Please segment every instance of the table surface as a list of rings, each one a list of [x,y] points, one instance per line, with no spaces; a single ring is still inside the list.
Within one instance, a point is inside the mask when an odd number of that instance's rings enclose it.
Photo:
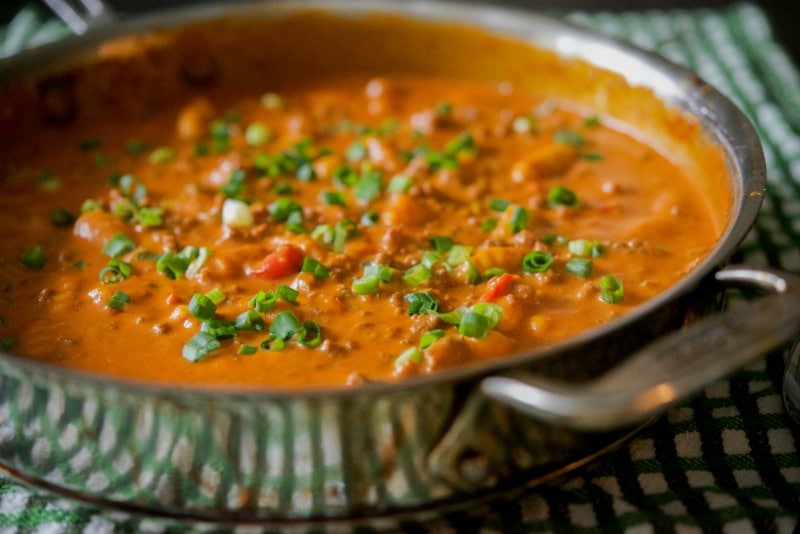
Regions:
[[[708,387],[702,394],[676,407],[621,448],[552,483],[496,499],[472,509],[444,515],[424,524],[404,523],[399,529],[408,532],[493,532],[606,531],[610,532],[729,531],[791,532],[799,527],[800,499],[800,429],[791,423],[782,405],[783,351],[777,351],[728,378]],[[785,6],[784,16],[770,19],[777,3],[704,2],[705,7],[695,7],[699,2],[681,2],[681,9],[663,9],[667,2],[638,2],[634,5],[660,8],[656,10],[619,11],[631,2],[592,2],[614,10],[582,10],[578,2],[558,2],[560,17],[628,40],[693,69],[737,103],[757,126],[768,162],[768,196],[754,228],[738,252],[735,260],[800,273],[800,77],[785,46],[797,36],[782,33],[786,22],[800,19],[786,15],[800,6]],[[180,530],[183,526],[97,510],[34,491],[0,476],[0,532],[91,532]],[[122,10],[135,4],[129,0],[111,2]],[[140,10],[157,2],[144,0],[137,3]],[[0,31],[0,51],[6,34]]]

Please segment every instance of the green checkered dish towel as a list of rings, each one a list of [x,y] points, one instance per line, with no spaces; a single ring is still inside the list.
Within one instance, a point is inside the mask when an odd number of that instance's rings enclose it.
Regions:
[[[534,488],[512,497],[499,497],[481,507],[445,515],[423,524],[403,523],[398,527],[405,532],[595,532],[745,531],[791,532],[799,527],[800,501],[800,428],[793,426],[783,408],[781,397],[783,354],[778,352],[707,388],[704,393],[668,412],[624,447],[551,484]],[[752,4],[741,4],[717,10],[689,10],[609,14],[578,12],[561,14],[569,20],[628,40],[693,69],[737,103],[754,122],[763,142],[768,168],[768,194],[759,218],[735,259],[750,264],[775,267],[800,274],[800,74],[775,40],[766,15]],[[35,491],[0,476],[0,532],[161,532],[182,530],[182,525],[91,508]],[[0,34],[0,55],[10,55],[25,47],[57,39],[68,33],[64,26],[27,7]]]

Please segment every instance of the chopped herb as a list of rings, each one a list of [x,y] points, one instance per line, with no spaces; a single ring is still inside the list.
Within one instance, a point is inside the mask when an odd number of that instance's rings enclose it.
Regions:
[[[297,234],[307,234],[308,232],[304,225],[303,218],[303,211],[297,210],[290,213],[286,220],[286,229],[291,232]]]
[[[236,330],[259,331],[263,330],[265,326],[264,321],[257,311],[251,309],[240,314],[235,321],[235,326]]]
[[[243,169],[237,169],[232,172],[228,182],[222,185],[221,191],[227,198],[240,199],[242,195],[244,188],[247,175]]]
[[[445,331],[441,329],[434,329],[423,334],[420,339],[419,346],[420,349],[426,349],[436,341],[442,338],[446,335]]]
[[[70,213],[69,211],[64,208],[57,208],[51,212],[50,217],[50,221],[54,226],[62,228],[71,225],[75,220],[75,216]]]
[[[176,157],[176,153],[172,148],[168,147],[158,147],[150,153],[149,159],[150,163],[155,164],[164,164],[173,161]]]
[[[453,103],[446,101],[442,101],[437,104],[434,109],[435,113],[438,117],[447,117],[451,115],[453,110]]]
[[[359,180],[359,176],[357,172],[350,167],[342,165],[336,168],[333,173],[333,180],[334,184],[344,187],[351,187],[356,185]]]
[[[548,200],[551,205],[556,206],[566,206],[571,207],[576,205],[578,200],[576,194],[571,190],[562,186],[555,186],[548,192]]]
[[[215,305],[221,303],[226,300],[226,296],[219,288],[215,288],[205,293],[205,296],[211,300]]]
[[[106,304],[106,306],[112,309],[119,311],[123,310],[125,306],[130,300],[130,296],[126,293],[118,290],[113,294]]]
[[[561,130],[554,135],[554,140],[556,143],[565,144],[577,148],[583,147],[586,143],[585,139],[582,137],[580,133],[570,130]]]
[[[215,337],[208,333],[202,331],[195,334],[184,346],[182,352],[182,356],[186,359],[192,362],[197,362],[203,359],[209,353],[219,348],[221,344]]]
[[[599,126],[601,122],[600,117],[596,115],[591,115],[593,116],[588,117],[585,119],[583,124],[585,128],[593,128]]]
[[[99,276],[100,281],[104,284],[109,284],[118,283],[124,280],[130,276],[132,271],[131,264],[115,257],[109,260],[109,264],[100,271]]]
[[[428,292],[420,292],[416,293],[409,293],[404,296],[405,300],[409,303],[408,315],[423,314],[438,311],[439,301]]]
[[[250,124],[245,131],[245,139],[248,145],[253,146],[259,146],[268,142],[271,138],[272,134],[268,127],[262,123],[256,122]]]
[[[131,239],[121,232],[116,234],[103,246],[102,251],[103,253],[112,258],[117,258],[135,249],[136,245]]]
[[[591,275],[593,268],[593,263],[591,259],[577,258],[572,258],[566,262],[566,269],[568,273],[581,277],[587,278]]]
[[[469,257],[472,250],[472,247],[461,245],[453,245],[450,249],[447,257],[445,261],[451,267],[456,267],[469,260]]]
[[[442,253],[446,253],[450,251],[453,247],[455,243],[453,239],[447,236],[435,236],[430,236],[430,243],[435,252]]]
[[[404,367],[409,364],[414,364],[416,365],[422,362],[423,356],[423,352],[419,348],[415,347],[410,347],[399,355],[395,360],[394,364],[396,368],[400,368]]]
[[[482,231],[489,232],[495,229],[497,225],[498,221],[496,218],[491,217],[486,219],[481,223],[480,227]]]
[[[421,264],[416,264],[408,269],[402,276],[403,281],[412,286],[416,286],[421,284],[428,280],[432,277],[432,273],[429,268]]]
[[[362,216],[360,220],[360,225],[367,227],[373,226],[379,221],[380,217],[378,213],[372,210],[365,212]]]
[[[515,206],[508,224],[508,231],[513,234],[518,233],[526,228],[531,216],[529,209],[519,206]]]
[[[321,329],[319,325],[312,321],[304,321],[302,330],[297,333],[297,341],[302,345],[313,348],[321,344],[323,338]]]
[[[363,160],[367,155],[367,149],[364,143],[360,141],[354,141],[347,149],[346,153],[346,157],[348,161],[353,162],[357,162]]]
[[[354,194],[360,201],[367,203],[376,197],[380,194],[382,185],[381,180],[381,175],[380,171],[373,169],[366,169],[361,175],[355,186]]]
[[[286,341],[303,329],[303,325],[293,312],[287,310],[277,314],[269,328],[269,332],[279,339]]]
[[[292,195],[295,191],[294,187],[288,182],[279,182],[272,188],[272,193],[276,195]]]
[[[488,206],[492,211],[501,212],[505,211],[510,204],[510,202],[506,200],[498,198],[494,198],[489,200]]]
[[[188,305],[189,312],[195,317],[201,320],[209,320],[213,318],[216,312],[216,305],[212,300],[212,299],[205,295],[200,293],[195,293],[192,297]]]
[[[604,158],[603,154],[596,152],[582,152],[580,155],[580,159],[587,161],[602,161]]]
[[[621,280],[611,275],[606,275],[601,278],[600,285],[601,300],[611,304],[616,304],[622,301],[624,296],[624,288]]]
[[[330,274],[330,268],[324,265],[310,256],[305,256],[301,268],[301,272],[311,273],[314,277],[322,279],[328,278]]]
[[[458,329],[459,333],[467,337],[477,338],[479,339],[484,337],[487,335],[489,328],[489,319],[485,316],[471,311],[467,311],[459,322]]]
[[[327,205],[331,205],[346,206],[346,198],[343,192],[339,191],[323,191],[320,196],[323,203]]]
[[[373,294],[379,291],[380,282],[389,283],[393,277],[394,271],[389,267],[374,262],[365,265],[364,272],[362,277],[354,280],[352,284],[352,291],[358,295],[362,295]]]
[[[333,230],[332,247],[333,251],[339,253],[344,252],[345,244],[347,239],[350,239],[359,235],[359,231],[357,225],[349,219],[343,219],[336,224]]]
[[[100,202],[94,199],[87,199],[83,201],[80,210],[82,214],[88,213],[94,211],[102,211],[102,206]]]
[[[299,203],[287,198],[278,198],[268,207],[268,211],[276,221],[282,222],[286,221],[292,212],[302,211],[302,207]]]
[[[41,269],[45,264],[45,257],[43,247],[40,245],[35,245],[23,250],[20,256],[20,260],[22,264],[31,269]]]
[[[410,189],[414,182],[410,176],[398,174],[393,177],[390,181],[387,187],[387,192],[392,193],[406,193]]]
[[[238,350],[238,354],[241,355],[250,355],[254,354],[258,351],[258,347],[251,345],[245,344],[241,344]]]
[[[522,270],[527,273],[540,273],[546,271],[552,265],[552,256],[549,252],[543,251],[534,251],[527,254],[523,259],[522,266]]]
[[[234,338],[237,332],[235,323],[231,321],[215,319],[211,319],[202,322],[201,327],[201,332],[207,333],[217,339],[227,339]]]

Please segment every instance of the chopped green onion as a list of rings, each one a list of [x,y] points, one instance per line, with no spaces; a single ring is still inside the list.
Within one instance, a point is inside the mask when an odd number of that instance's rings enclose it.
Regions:
[[[287,310],[277,314],[269,328],[269,332],[278,338],[285,341],[289,339],[294,335],[302,330],[303,325],[293,312]]]
[[[471,309],[472,312],[485,316],[488,321],[489,330],[495,328],[499,323],[502,318],[503,308],[498,305],[487,302],[477,302]]]
[[[334,229],[330,225],[324,224],[319,225],[311,231],[310,236],[316,241],[322,244],[327,245],[332,245],[334,238]]]
[[[345,244],[346,240],[358,235],[359,231],[357,225],[349,219],[343,219],[336,224],[333,230],[332,248],[334,252],[340,253],[344,252]]]
[[[458,329],[459,333],[465,336],[479,339],[485,337],[489,329],[489,319],[484,315],[471,311],[466,311],[463,315],[458,325]]]
[[[576,205],[578,200],[576,194],[568,188],[561,186],[555,186],[548,192],[548,200],[551,205],[556,206],[566,206],[571,207]]]
[[[187,279],[193,279],[205,263],[211,253],[211,249],[204,247],[195,248],[186,246],[181,252],[180,255],[190,262],[186,268],[184,274]]]
[[[293,194],[295,191],[294,187],[288,182],[278,182],[272,189],[272,193],[279,196]]]
[[[371,276],[365,275],[360,278],[354,279],[351,287],[353,292],[357,295],[365,295],[378,293],[380,282],[377,276]]]
[[[492,211],[501,212],[505,211],[510,204],[510,202],[506,200],[498,198],[494,198],[489,201],[488,206]]]
[[[468,260],[472,249],[473,248],[468,246],[462,245],[453,245],[450,249],[447,257],[445,261],[450,267],[455,267],[463,263]]]
[[[392,193],[406,193],[410,189],[414,182],[412,177],[405,175],[398,174],[393,177],[390,181],[387,187],[387,192]]]
[[[209,298],[215,305],[222,303],[226,299],[226,295],[218,288],[215,288],[205,293],[205,296]]]
[[[299,295],[298,291],[284,284],[280,284],[276,291],[278,297],[290,303],[295,304],[297,303],[297,299]]]
[[[364,159],[367,155],[367,149],[364,143],[359,141],[354,141],[347,149],[346,154],[346,158],[351,162],[356,162]]]
[[[297,334],[297,341],[302,345],[313,348],[319,345],[322,341],[322,334],[320,326],[316,323],[312,321],[305,321],[303,324],[303,328]]]
[[[265,350],[277,351],[285,348],[285,341],[277,337],[273,334],[272,334],[260,344],[261,348]]]
[[[85,199],[82,204],[80,210],[82,214],[88,213],[94,211],[102,211],[102,206],[100,202],[94,199]]]
[[[61,186],[61,182],[59,178],[48,172],[44,171],[37,175],[36,179],[37,187],[41,190],[45,192],[55,192]]]
[[[102,248],[102,252],[110,257],[115,258],[134,250],[136,246],[132,240],[121,232],[114,235]]]
[[[263,330],[265,325],[263,319],[256,310],[250,309],[240,314],[235,321],[235,326],[236,330],[241,331],[245,330],[250,331],[259,331]]]
[[[201,327],[201,331],[207,333],[217,339],[227,339],[235,337],[237,332],[235,324],[231,321],[214,319],[210,319],[202,322]]]
[[[423,314],[438,311],[439,301],[428,292],[420,292],[416,293],[409,293],[404,296],[405,300],[409,303],[408,315]]]
[[[566,262],[566,269],[568,273],[581,277],[587,278],[591,275],[593,268],[593,263],[591,259],[577,258],[572,258]]]
[[[331,205],[346,206],[346,198],[344,193],[340,191],[323,191],[320,196],[323,203],[327,205]]]
[[[268,207],[268,210],[275,220],[282,222],[286,221],[289,217],[291,213],[298,211],[302,211],[302,206],[293,200],[285,198],[279,198]]]
[[[254,122],[249,125],[245,131],[245,139],[248,145],[253,146],[258,146],[267,143],[271,138],[272,134],[268,127],[262,123]]]
[[[373,226],[378,222],[380,217],[378,213],[374,211],[366,211],[362,216],[360,220],[360,224],[365,227],[369,227]]]
[[[410,285],[415,286],[419,285],[430,279],[432,277],[432,273],[429,268],[421,264],[416,264],[408,269],[402,276],[403,281]]]
[[[453,104],[447,101],[443,101],[436,104],[434,111],[438,117],[446,117],[452,114],[453,108]]]
[[[616,304],[622,301],[624,296],[624,288],[621,280],[611,275],[604,275],[600,282],[600,287],[601,299],[606,302],[612,304]]]
[[[480,226],[481,230],[485,232],[489,232],[495,229],[497,225],[498,221],[496,218],[491,217],[486,219],[482,222]]]
[[[489,278],[495,277],[500,275],[505,274],[506,271],[503,269],[498,267],[494,267],[488,269],[483,273],[484,277]]]
[[[188,305],[189,312],[195,317],[201,320],[209,320],[213,318],[216,312],[216,305],[210,298],[203,294],[195,293],[192,297]]]
[[[307,234],[308,232],[304,225],[303,220],[303,212],[298,210],[291,212],[286,220],[286,229],[291,232],[297,234]]]
[[[414,364],[418,364],[422,362],[423,356],[423,352],[419,348],[415,347],[410,347],[399,355],[395,360],[394,365],[398,368],[402,368],[410,363]]]
[[[577,240],[573,240],[568,242],[568,248],[570,252],[574,255],[582,257],[588,257],[592,255],[592,243],[585,239],[579,239]]]
[[[259,290],[247,303],[259,313],[264,313],[272,309],[277,304],[278,295],[272,291]]]
[[[130,300],[130,296],[126,293],[121,291],[115,291],[111,297],[106,304],[106,306],[115,310],[121,311],[124,307]]]
[[[215,337],[208,333],[202,331],[195,334],[184,346],[182,350],[182,356],[186,359],[192,362],[197,362],[203,359],[209,353],[219,348],[221,344]]]
[[[604,160],[603,154],[598,152],[582,152],[579,157],[583,160],[588,161],[600,161]]]
[[[548,245],[566,245],[568,241],[566,237],[561,235],[555,234],[548,234],[542,237],[542,242]]]
[[[301,272],[311,273],[314,277],[324,279],[330,275],[330,268],[324,265],[310,256],[306,256],[303,261],[301,268]]]
[[[460,307],[448,312],[444,313],[438,312],[430,312],[441,320],[449,324],[458,325],[461,320],[463,316],[468,310],[466,307]]]
[[[554,135],[554,140],[556,143],[565,144],[577,148],[583,147],[586,143],[585,139],[582,137],[580,133],[570,130],[561,130]]]
[[[354,195],[360,200],[364,202],[369,202],[380,194],[382,185],[381,180],[381,175],[380,171],[370,169],[363,173],[362,174],[355,186]]]
[[[163,209],[156,207],[138,207],[134,214],[137,221],[144,226],[149,227],[157,227],[163,225]]]
[[[437,252],[431,251],[426,251],[423,255],[419,263],[431,270],[436,264],[444,261],[444,257]]]
[[[43,247],[40,245],[35,245],[24,250],[23,251],[20,256],[20,262],[27,267],[31,269],[41,269],[45,264],[45,257]]]
[[[254,354],[258,351],[258,347],[251,345],[245,344],[241,344],[238,350],[238,354],[241,355],[250,355]]]
[[[421,336],[419,344],[419,348],[424,350],[434,343],[436,341],[442,338],[446,335],[445,331],[441,329],[435,329],[425,333]]]
[[[109,260],[108,265],[100,271],[99,276],[100,281],[104,284],[109,284],[118,283],[129,277],[132,271],[131,264],[117,258],[113,258]]]
[[[482,279],[481,275],[477,267],[472,260],[468,259],[462,264],[465,270],[464,273],[467,283],[474,285],[481,283]]]
[[[552,256],[549,252],[543,251],[534,251],[527,254],[523,259],[522,266],[522,270],[527,273],[540,273],[546,271],[551,266],[552,260]]]
[[[601,122],[600,121],[600,117],[596,115],[593,115],[588,117],[584,120],[584,124],[583,124],[585,128],[593,128],[599,126]]]
[[[358,173],[350,167],[342,165],[336,168],[333,173],[333,183],[343,187],[350,187],[354,186],[358,183],[359,179]]]
[[[169,278],[174,280],[180,278],[185,274],[190,262],[189,260],[174,253],[169,251],[162,254],[156,261],[156,267],[158,271],[164,274]]]
[[[232,172],[228,182],[222,185],[220,191],[228,198],[239,199],[244,189],[247,176],[247,172],[242,169],[237,169]]]
[[[50,221],[54,226],[63,228],[68,226],[72,224],[75,220],[75,216],[73,215],[67,210],[63,208],[57,208],[51,212],[50,217]]]
[[[16,341],[14,338],[10,338],[6,337],[4,338],[0,338],[0,350],[6,351],[10,349]]]
[[[513,211],[508,225],[508,229],[510,233],[515,234],[525,229],[530,219],[531,214],[528,209],[520,206],[516,206]]]
[[[176,157],[176,153],[172,148],[168,147],[158,147],[150,154],[149,159],[150,163],[157,164],[162,164],[167,163],[173,161]]]
[[[453,239],[447,236],[432,236],[430,239],[430,243],[433,248],[436,252],[443,253],[449,252],[453,247],[455,243]]]

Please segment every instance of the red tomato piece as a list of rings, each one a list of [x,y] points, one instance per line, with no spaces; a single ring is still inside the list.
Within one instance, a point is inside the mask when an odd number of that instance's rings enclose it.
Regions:
[[[304,257],[302,250],[295,246],[287,244],[283,244],[266,256],[260,268],[248,270],[248,274],[257,278],[274,279],[281,278],[288,275],[296,273],[300,270]]]

